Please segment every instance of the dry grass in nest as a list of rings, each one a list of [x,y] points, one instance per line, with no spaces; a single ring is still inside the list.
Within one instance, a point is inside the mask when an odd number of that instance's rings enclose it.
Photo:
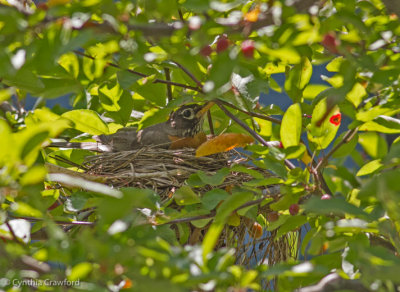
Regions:
[[[205,157],[195,157],[195,151],[191,149],[169,150],[149,147],[137,150],[112,153],[105,153],[98,155],[88,157],[83,166],[88,174],[99,175],[105,177],[105,182],[117,188],[122,187],[127,187],[150,188],[156,191],[161,196],[170,192],[172,188],[180,188],[190,176],[198,171],[202,171],[208,175],[212,175],[222,168],[249,161],[249,159],[238,152],[234,150],[228,152],[215,154]],[[232,184],[237,185],[245,181],[249,181],[253,178],[248,174],[236,172],[231,172],[225,179],[223,183],[217,187],[222,188]],[[261,169],[256,169],[266,175],[270,177],[270,173]],[[212,188],[208,186],[199,191],[206,191]]]
[[[194,173],[202,171],[208,175],[212,175],[222,168],[237,164],[249,162],[250,158],[234,150],[205,157],[195,157],[195,151],[190,149],[174,150],[168,150],[148,147],[138,150],[113,153],[104,153],[99,155],[88,157],[83,166],[87,174],[105,177],[105,182],[117,188],[122,187],[128,187],[149,188],[155,190],[160,196],[162,201],[170,199],[171,192],[185,184],[186,180]],[[256,239],[249,236],[249,229],[243,216],[240,225],[235,227],[226,225],[215,248],[230,247],[235,248],[237,262],[244,265],[249,266],[266,262],[270,265],[283,261],[293,256],[293,246],[298,245],[291,239],[296,233],[287,234],[275,241],[275,232],[264,232],[263,236]],[[250,174],[232,171],[218,187],[224,189],[228,186],[238,185],[254,178]],[[190,224],[191,232],[188,243],[193,244],[201,242],[211,223],[202,228],[197,228]],[[245,164],[248,168],[255,169],[266,177],[272,175],[266,170]],[[258,213],[265,215],[272,210],[265,206],[258,208]],[[197,189],[201,194],[215,187],[208,185]],[[180,209],[182,207],[171,203],[169,207]],[[177,227],[174,224],[170,227],[177,231]]]

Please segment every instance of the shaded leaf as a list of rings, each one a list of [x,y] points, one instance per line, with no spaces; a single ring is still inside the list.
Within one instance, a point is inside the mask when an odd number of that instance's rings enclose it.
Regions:
[[[189,186],[183,186],[177,190],[174,194],[174,198],[176,203],[179,205],[188,205],[195,204],[200,202],[200,199],[193,191]]]

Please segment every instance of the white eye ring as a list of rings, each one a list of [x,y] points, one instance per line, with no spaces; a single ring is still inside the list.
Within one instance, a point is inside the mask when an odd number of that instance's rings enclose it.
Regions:
[[[182,115],[185,119],[189,119],[190,120],[194,118],[195,116],[194,110],[192,108],[188,108],[182,111]]]

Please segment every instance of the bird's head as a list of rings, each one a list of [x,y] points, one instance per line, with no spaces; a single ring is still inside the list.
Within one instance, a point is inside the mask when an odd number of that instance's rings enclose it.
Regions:
[[[208,102],[202,105],[196,104],[190,104],[184,105],[179,108],[175,111],[171,113],[168,121],[172,127],[177,130],[181,131],[180,136],[185,137],[191,137],[197,134],[202,130],[203,118],[205,114],[214,104],[213,102]]]

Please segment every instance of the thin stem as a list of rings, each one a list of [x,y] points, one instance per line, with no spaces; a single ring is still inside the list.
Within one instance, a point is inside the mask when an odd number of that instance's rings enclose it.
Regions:
[[[331,156],[344,144],[348,143],[354,136],[357,133],[358,129],[359,128],[355,128],[350,130],[346,133],[341,141],[327,153],[327,154],[318,164],[315,168],[315,171],[319,171],[328,161]]]
[[[172,96],[172,89],[170,84],[167,84],[167,96],[168,102],[172,101],[173,97]],[[164,69],[165,73],[165,76],[167,81],[171,81],[170,75],[170,71],[169,68],[165,67]]]
[[[261,114],[244,110],[230,103],[220,99],[217,99],[219,102],[225,105],[241,112],[253,117],[255,117],[266,120],[270,121],[277,124],[281,124],[281,120],[274,118]]]
[[[263,139],[258,133],[253,130],[242,121],[239,119],[225,108],[224,105],[219,101],[221,100],[216,99],[215,102],[221,109],[222,111],[238,124],[247,131],[257,140],[262,144],[267,147],[274,147],[274,146]],[[286,166],[290,169],[292,169],[296,168],[289,160],[285,159],[284,162]]]
[[[210,111],[207,111],[207,117],[210,131],[211,135],[213,135],[214,137],[215,133],[214,131],[212,117]]]
[[[159,83],[171,85],[180,87],[193,90],[195,91],[202,92],[201,88],[196,87],[171,81],[164,80],[162,79],[155,79],[154,78],[153,83]],[[131,73],[144,78],[149,76],[143,73],[130,69],[124,69],[127,71]],[[81,52],[74,50],[74,53],[81,56],[94,60],[95,60],[95,58],[91,56]],[[123,69],[118,65],[116,64],[111,62],[107,62],[107,65],[118,69]]]
[[[192,74],[189,70],[179,63],[175,61],[170,61],[177,66],[183,71],[196,83],[199,88],[202,88],[203,86],[201,82]]]
[[[201,215],[190,217],[176,219],[159,225],[167,225],[190,222],[193,221],[202,219],[206,219],[213,218],[216,214],[215,210],[209,213],[210,214]],[[261,198],[256,200],[250,201],[240,206],[233,211],[237,211],[247,207],[257,205],[267,198],[271,196],[269,195],[265,196]],[[266,206],[273,203],[275,201],[271,201],[266,204]]]

